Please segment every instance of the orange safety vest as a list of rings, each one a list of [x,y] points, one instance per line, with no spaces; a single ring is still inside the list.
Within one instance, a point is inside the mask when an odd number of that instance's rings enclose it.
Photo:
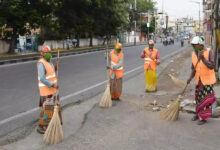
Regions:
[[[203,85],[211,85],[217,82],[216,81],[215,73],[214,69],[210,69],[204,64],[202,60],[201,60],[197,63],[198,59],[197,54],[196,56],[195,52],[192,52],[192,62],[196,71],[195,78],[196,84],[197,86],[199,82],[199,78],[200,79]],[[204,53],[203,53],[206,60],[209,60],[209,51],[211,50],[204,50]],[[197,64],[198,65],[196,66],[196,64]],[[195,68],[195,67],[195,66],[197,67]]]
[[[54,67],[50,64],[43,58],[39,58],[41,59],[38,62],[38,66],[39,64],[39,63],[43,63],[44,66],[46,70],[46,80],[47,78],[50,82],[55,83],[57,82],[57,78],[56,76]],[[38,71],[38,83],[40,94],[40,96],[48,96],[56,93],[57,91],[57,89],[53,87],[49,87],[42,83],[40,79],[40,75]]]
[[[149,48],[145,48],[145,62],[144,69],[147,70],[150,64],[151,69],[155,71],[156,71],[156,66],[157,66],[156,62],[156,58],[158,53],[158,50],[154,48],[152,52],[152,54],[153,55],[149,56],[149,50],[150,52]]]
[[[110,54],[111,64],[111,66],[116,65],[119,63],[120,59],[124,58],[124,55],[122,51],[117,55],[115,51],[116,50],[112,50]],[[116,76],[118,79],[123,77],[123,64],[119,69],[115,70],[112,70],[111,68],[110,72],[110,76],[111,76],[113,72],[117,75]]]

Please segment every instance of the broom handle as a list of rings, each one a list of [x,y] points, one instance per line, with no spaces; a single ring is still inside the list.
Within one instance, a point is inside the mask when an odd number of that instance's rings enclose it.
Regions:
[[[55,103],[57,106],[58,102],[58,99],[59,89],[58,87],[56,94],[56,99]],[[59,66],[58,68],[59,65],[58,64],[56,70],[57,82],[57,86],[58,84],[58,70]],[[60,57],[60,53],[58,49],[57,56],[57,62],[59,62]]]
[[[189,84],[186,84],[181,94],[182,95],[184,95],[185,92],[188,85]]]
[[[188,85],[189,84],[186,84],[183,90],[181,95],[183,95],[185,92]],[[198,60],[195,66],[194,70],[195,72],[195,69],[197,66],[200,60]]]
[[[107,62],[106,61],[108,67],[109,64],[109,57],[108,52],[109,54],[108,43],[106,46],[106,50]],[[110,70],[106,69],[107,79],[108,81],[106,82],[109,82],[109,71]]]

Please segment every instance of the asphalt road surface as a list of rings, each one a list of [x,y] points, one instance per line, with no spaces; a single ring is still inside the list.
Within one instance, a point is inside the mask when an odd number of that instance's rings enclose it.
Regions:
[[[73,101],[86,99],[86,95],[90,97],[95,95],[100,92],[105,88],[104,84],[98,88],[93,88],[91,87],[106,80],[106,73],[105,69],[106,63],[104,51],[100,51],[102,52],[97,52],[79,55],[65,57],[61,58],[59,73],[60,97],[65,101]],[[32,109],[38,107],[39,101],[39,96],[36,65],[37,61],[30,62],[10,65],[0,66],[0,94],[1,98],[0,113],[0,121],[4,120],[15,115]],[[138,67],[143,66],[143,61],[140,57],[140,52],[147,46],[141,45],[143,46],[135,46],[123,48],[125,58],[124,63],[125,72],[129,71]],[[161,57],[168,55],[171,53],[180,49],[180,43],[173,45],[167,46],[165,47],[160,43],[155,46],[158,50]],[[85,88],[88,91],[84,92]]]

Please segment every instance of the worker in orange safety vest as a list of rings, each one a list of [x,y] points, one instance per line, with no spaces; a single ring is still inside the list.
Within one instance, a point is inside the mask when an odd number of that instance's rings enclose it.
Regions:
[[[122,44],[120,43],[116,43],[115,45],[115,49],[112,50],[110,54],[110,57],[111,65],[106,67],[108,68],[106,69],[110,69],[110,91],[112,100],[120,100],[120,97],[122,93],[122,83],[124,68],[123,62],[124,60],[124,55],[122,49]]]
[[[213,51],[204,47],[204,41],[201,37],[197,36],[192,39],[191,43],[194,50],[193,49],[192,56],[192,71],[190,77],[187,82],[189,84],[191,80],[195,77],[195,82],[196,88],[195,92],[196,110],[196,115],[192,118],[192,122],[198,120],[197,125],[201,125],[207,122],[207,119],[212,117],[212,113],[213,107],[212,109],[212,104],[217,102],[216,101],[215,93],[213,87],[213,86],[216,82],[214,67],[215,66],[214,59]]]
[[[145,78],[145,85],[146,92],[156,92],[157,90],[157,80],[156,69],[158,64],[159,66],[160,62],[160,57],[157,49],[155,48],[154,47],[154,42],[153,40],[149,40],[149,47],[145,48],[141,55],[141,59],[142,57],[145,61],[144,62]]]
[[[51,115],[44,112],[43,111],[43,105],[47,98],[51,98],[58,99],[55,95],[57,92],[58,87],[57,82],[56,70],[58,66],[59,63],[57,61],[55,68],[51,61],[52,56],[50,47],[48,46],[43,46],[42,49],[40,58],[37,64],[38,74],[38,85],[40,94],[40,98],[39,107],[41,107],[41,112],[38,126],[37,131],[42,134],[44,134],[51,118]]]

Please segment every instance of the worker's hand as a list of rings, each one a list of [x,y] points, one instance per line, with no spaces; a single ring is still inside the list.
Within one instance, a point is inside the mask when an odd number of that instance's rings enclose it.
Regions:
[[[206,59],[204,57],[204,55],[203,51],[201,51],[199,52],[200,56],[200,59],[202,60]]]
[[[140,57],[143,58],[145,58],[145,51],[142,52]]]
[[[52,87],[56,88],[57,90],[59,87],[57,83],[56,83],[54,83]]]
[[[199,51],[198,55],[198,59],[201,60],[205,59],[204,58],[204,56],[203,51]]]
[[[107,71],[108,70],[112,68],[110,66],[106,66]]]

